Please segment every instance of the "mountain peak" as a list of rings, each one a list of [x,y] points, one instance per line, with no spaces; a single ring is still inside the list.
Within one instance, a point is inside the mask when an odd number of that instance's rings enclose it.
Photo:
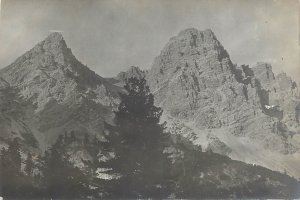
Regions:
[[[205,71],[209,73],[213,73],[220,74],[225,72],[225,71],[230,73],[232,65],[229,55],[222,45],[218,40],[215,35],[211,29],[207,29],[203,31],[193,28],[189,28],[182,31],[176,36],[171,38],[162,50],[160,55],[156,58],[149,73],[149,77],[153,78],[155,84],[153,84],[154,88],[159,87],[159,79],[163,82],[167,81],[172,79],[172,77],[177,77],[181,73],[187,73],[187,71],[191,71],[189,73],[197,73]]]
[[[141,74],[144,72],[137,66],[130,66],[128,70],[126,71],[127,73],[136,74]]]
[[[69,94],[71,90],[83,91],[87,88],[91,88],[94,89],[103,85],[109,87],[111,86],[101,77],[84,65],[73,55],[71,50],[67,45],[61,33],[53,32],[27,52],[21,56],[14,62],[10,65],[0,70],[0,74],[9,84],[23,88],[30,87],[35,87],[29,93],[28,90],[21,90],[23,96],[27,98],[31,98],[43,105],[48,101],[50,94],[45,95],[39,90],[50,91],[51,89],[51,94],[56,93],[60,93],[64,91]],[[58,96],[56,99],[60,101],[66,99],[66,96]]]
[[[275,77],[270,64],[266,63],[259,63],[253,67],[244,66],[238,67],[232,64],[230,56],[214,34],[212,30],[208,29],[203,31],[194,28],[190,28],[181,31],[177,36],[171,38],[154,61],[150,71],[146,78],[155,99],[155,103],[164,110],[163,117],[168,123],[170,132],[181,133],[192,138],[195,133],[199,135],[198,139],[193,140],[207,150],[212,146],[213,151],[229,155],[236,159],[244,160],[244,154],[240,153],[240,147],[223,138],[238,136],[235,142],[240,142],[239,135],[249,139],[249,143],[245,147],[258,155],[267,154],[271,151],[280,156],[292,154],[299,150],[299,145],[290,138],[294,131],[299,133],[299,105],[297,85],[283,73]],[[254,163],[258,161],[263,165],[274,169],[274,163],[268,159],[257,159],[256,155],[248,159]],[[285,168],[292,174],[300,174],[299,170],[288,170],[288,165],[276,169]],[[217,139],[212,139],[210,134],[215,134]],[[258,143],[257,147],[253,147],[252,142]],[[191,128],[190,135],[186,132]],[[225,135],[219,137],[220,132]]]
[[[67,45],[62,34],[58,32],[54,32],[50,34],[44,39],[44,40],[37,45],[35,46],[41,46],[44,50],[57,49],[65,50],[68,49]]]
[[[41,52],[47,52],[53,55],[55,56],[53,57],[61,57],[73,55],[70,49],[68,48],[66,43],[64,39],[62,34],[58,32],[54,32],[50,34],[49,34],[47,38],[38,44],[34,49],[39,50],[37,51],[41,50]]]
[[[165,47],[162,52],[167,54],[171,52],[174,56],[179,54],[179,58],[183,56],[195,56],[193,57],[205,56],[211,53],[217,55],[221,59],[225,57],[229,57],[227,53],[224,48],[218,40],[214,33],[211,29],[207,29],[202,31],[195,28],[189,28],[179,32],[177,36],[171,38]],[[178,51],[175,54],[174,51]]]
[[[185,29],[181,31],[180,31],[178,35],[183,35],[187,33],[194,34],[201,34],[201,33],[203,34],[214,35],[213,31],[211,29],[207,29],[203,30],[204,31],[194,28],[189,28]]]
[[[135,77],[136,78],[140,79],[145,77],[147,72],[144,71],[139,68],[140,67],[134,66],[130,66],[128,70],[124,72],[120,72],[117,76],[117,79],[124,83],[126,80],[126,79]]]
[[[101,134],[104,120],[109,121],[113,115],[110,107],[115,106],[118,101],[118,93],[120,89],[110,84],[101,77],[80,62],[73,54],[60,33],[52,33],[11,64],[0,71],[0,75],[4,80],[0,79],[0,92],[10,86],[14,89],[13,93],[24,100],[28,106],[26,112],[30,113],[26,122],[30,123],[26,129],[20,129],[20,134],[22,132],[36,135],[38,144],[43,151],[56,140],[57,136],[67,130],[74,131],[75,133],[92,135]],[[1,93],[0,95],[0,105],[1,103]],[[35,123],[34,127],[30,125]],[[22,123],[19,127],[23,127]]]
[[[47,37],[46,40],[53,41],[59,41],[63,40],[63,35],[59,32],[54,32],[50,33]]]
[[[199,40],[203,42],[210,41],[217,40],[217,39],[214,33],[211,29],[207,29],[202,31],[195,28],[187,28],[187,29],[180,31],[177,37],[183,37],[189,39],[187,40],[191,40],[195,41],[201,39]]]

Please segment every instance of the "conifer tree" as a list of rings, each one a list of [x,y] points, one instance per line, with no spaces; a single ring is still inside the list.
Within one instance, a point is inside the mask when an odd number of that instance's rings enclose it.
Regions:
[[[2,149],[1,156],[1,179],[6,181],[2,183],[2,192],[4,196],[12,196],[16,197],[17,194],[21,192],[21,188],[23,181],[22,182],[21,164],[20,145],[18,141],[19,140],[15,138],[15,139],[9,142],[8,145],[8,149]]]
[[[57,141],[45,154],[42,171],[43,175],[43,181],[46,188],[46,192],[45,196],[51,198],[77,198],[86,197],[87,193],[87,189],[88,185],[84,173],[78,168],[74,166],[74,163],[69,162],[69,155],[67,151],[67,147],[65,143],[65,138],[62,136],[60,136]]]
[[[31,153],[28,153],[25,163],[25,168],[24,170],[28,176],[32,176],[34,164],[33,162]]]
[[[145,79],[130,78],[126,82],[125,88],[127,92],[126,94],[120,94],[121,98],[121,102],[116,113],[116,127],[110,129],[111,133],[106,136],[109,145],[116,154],[116,157],[109,162],[112,168],[123,175],[115,188],[114,194],[121,195],[117,197],[132,198],[140,198],[155,197],[162,198],[166,190],[167,172],[168,162],[167,155],[163,154],[164,147],[167,145],[169,135],[164,132],[164,126],[159,123],[162,110],[154,105],[154,97],[150,92]]]

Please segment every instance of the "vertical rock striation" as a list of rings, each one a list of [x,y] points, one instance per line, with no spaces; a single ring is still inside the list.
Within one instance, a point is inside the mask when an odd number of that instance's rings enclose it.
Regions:
[[[45,149],[54,142],[59,134],[72,131],[81,136],[85,134],[101,136],[104,121],[110,121],[113,117],[112,108],[118,104],[118,92],[120,89],[112,85],[87,67],[78,61],[67,46],[63,37],[60,33],[52,33],[43,41],[27,52],[10,65],[0,71],[0,75],[11,88],[14,88],[16,95],[32,105],[33,108],[26,111],[28,115],[21,122],[27,125],[27,130],[36,138],[41,149]]]
[[[271,66],[265,63],[259,63],[254,67],[234,65],[231,61],[229,55],[211,30],[200,31],[196,29],[186,29],[170,39],[158,57],[156,57],[150,71],[146,76],[151,89],[155,96],[156,104],[164,108],[164,119],[169,122],[169,126],[176,126],[175,132],[191,137],[195,144],[200,144],[205,148],[228,155],[232,158],[247,162],[260,164],[269,168],[288,172],[293,175],[300,176],[300,170],[295,166],[300,164],[299,149],[300,145],[296,138],[300,135],[299,116],[299,90],[295,82],[284,74],[274,75]],[[191,131],[179,131],[187,128]]]

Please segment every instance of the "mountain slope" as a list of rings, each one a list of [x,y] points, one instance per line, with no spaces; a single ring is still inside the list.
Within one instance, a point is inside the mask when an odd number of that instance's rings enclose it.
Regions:
[[[175,175],[175,181],[174,193],[176,198],[295,198],[299,196],[299,182],[294,179],[287,176],[287,175],[258,166],[244,163],[239,161],[229,159],[228,157],[213,153],[211,151],[205,152],[199,151],[192,143],[177,135],[177,139],[178,143],[173,147],[168,150],[173,160],[172,171]]]
[[[173,134],[170,140],[170,147],[165,149],[173,163],[170,169],[175,177],[170,187],[173,197],[184,198],[259,197],[290,198],[299,196],[296,192],[300,183],[289,176],[260,167],[247,164],[211,152],[228,155],[232,158],[246,162],[255,163],[277,170],[285,170],[296,177],[299,173],[299,139],[299,91],[296,84],[283,73],[275,77],[269,65],[261,63],[252,68],[245,66],[238,67],[233,65],[228,54],[211,30],[201,31],[194,29],[188,29],[181,32],[177,37],[173,37],[155,61],[149,73],[133,66],[126,72],[121,72],[116,78],[106,79],[99,76],[78,61],[67,46],[61,34],[53,33],[10,65],[0,71],[0,145],[4,147],[9,139],[18,138],[22,141],[22,150],[39,151],[34,156],[45,150],[54,143],[60,134],[69,133],[62,142],[70,155],[70,162],[83,170],[88,167],[82,159],[93,161],[91,154],[101,158],[98,162],[105,162],[114,157],[112,152],[105,152],[97,139],[101,139],[104,131],[104,122],[110,123],[114,117],[113,111],[119,103],[118,93],[124,91],[121,87],[126,79],[131,77],[146,78],[155,96],[156,103],[164,109],[164,118],[168,123],[168,128]],[[113,169],[98,168],[95,173],[90,169],[94,177],[99,171],[104,185],[110,178],[106,172]],[[201,146],[208,152],[198,151]]]
[[[103,78],[99,76],[78,61],[67,46],[61,34],[57,33],[52,33],[43,41],[38,44],[32,49],[20,57],[13,63],[0,71],[0,76],[16,91],[16,95],[29,102],[34,108],[27,111],[31,114],[22,123],[26,124],[29,130],[37,140],[41,149],[45,149],[54,142],[59,134],[72,131],[81,136],[84,134],[101,136],[104,121],[110,121],[113,117],[112,109],[118,102],[118,95],[119,89],[109,83]]]
[[[270,67],[266,68],[267,64],[261,63],[254,67],[242,66],[238,67],[232,63],[227,52],[211,30],[200,31],[196,29],[186,29],[176,36],[171,38],[154,62],[147,76],[148,83],[155,96],[156,103],[164,109],[164,119],[168,122],[170,130],[184,135],[190,138],[196,144],[200,144],[205,149],[227,155],[235,159],[250,163],[255,163],[275,170],[286,171],[292,175],[300,177],[300,171],[298,167],[300,163],[299,150],[299,115],[299,91],[296,84],[281,75],[268,83],[269,79],[274,79]],[[271,85],[276,85],[277,91],[273,93],[270,89]],[[272,106],[277,101],[276,106]]]

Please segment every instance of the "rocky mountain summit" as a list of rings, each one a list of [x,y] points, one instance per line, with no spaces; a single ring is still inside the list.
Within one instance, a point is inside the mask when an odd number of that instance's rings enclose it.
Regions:
[[[58,135],[72,130],[75,134],[84,134],[101,136],[103,128],[103,122],[113,118],[112,108],[118,104],[118,94],[119,88],[112,85],[87,67],[78,61],[67,46],[61,34],[59,33],[52,33],[43,41],[27,52],[10,65],[0,71],[1,82],[1,86],[6,87],[14,91],[14,95],[18,97],[22,102],[26,102],[31,107],[24,110],[24,115],[20,118],[16,115],[9,118],[5,124],[5,128],[1,129],[2,135],[8,135],[12,132],[27,134],[36,139],[36,144],[39,148],[44,149],[54,142]],[[21,129],[15,130],[17,126]]]
[[[211,30],[200,31],[196,29],[186,29],[176,36],[171,38],[154,62],[147,76],[148,83],[155,96],[156,104],[164,109],[164,118],[172,132],[185,135],[195,143],[200,145],[205,149],[228,155],[232,158],[250,163],[255,163],[275,170],[286,171],[290,174],[299,177],[300,171],[298,167],[300,163],[299,144],[300,125],[299,120],[299,109],[300,103],[298,86],[285,74],[274,75],[271,66],[265,63],[259,63],[251,68],[245,65],[239,66],[233,64],[229,55]]]
[[[112,84],[117,85],[115,86],[123,87],[123,86],[127,79],[134,78],[134,77],[140,79],[145,78],[148,73],[148,71],[141,70],[139,67],[135,66],[131,66],[128,70],[124,72],[120,72],[116,77],[110,78],[106,78],[106,80]]]
[[[228,53],[211,30],[200,31],[196,29],[187,29],[182,31],[176,36],[171,38],[154,62],[149,71],[143,71],[136,67],[131,67],[128,71],[119,73],[115,78],[103,78],[78,61],[67,46],[61,34],[53,33],[10,65],[0,71],[0,128],[1,134],[0,145],[5,145],[7,140],[17,137],[21,139],[26,148],[43,151],[53,144],[60,134],[71,132],[82,138],[86,135],[101,139],[104,128],[104,122],[110,123],[114,118],[113,111],[120,101],[118,93],[123,91],[123,86],[126,79],[131,77],[146,78],[151,90],[155,97],[155,103],[164,110],[162,121],[166,121],[169,131],[174,134],[179,134],[190,140],[196,145],[201,145],[203,150],[225,155],[247,163],[254,163],[275,170],[287,173],[296,177],[300,177],[300,126],[299,122],[300,112],[300,100],[299,86],[284,73],[275,76],[270,65],[265,63],[259,63],[255,66],[237,65],[233,64]]]

